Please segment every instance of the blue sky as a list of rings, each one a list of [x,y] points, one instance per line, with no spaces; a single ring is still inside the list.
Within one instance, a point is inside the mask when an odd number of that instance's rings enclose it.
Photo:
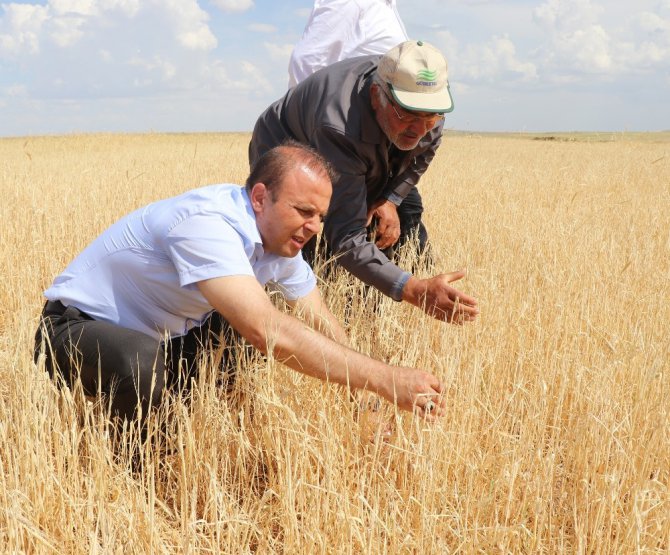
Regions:
[[[250,131],[258,114],[286,90],[288,60],[292,47],[301,35],[312,5],[312,0],[49,0],[0,3],[0,137],[81,132],[212,131]],[[670,0],[398,0],[398,8],[410,37],[429,41],[441,49],[448,59],[455,110],[447,116],[446,128],[474,131],[649,131],[670,129]]]

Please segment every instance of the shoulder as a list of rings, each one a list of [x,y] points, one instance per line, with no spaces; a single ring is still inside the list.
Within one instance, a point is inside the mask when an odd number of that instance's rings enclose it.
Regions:
[[[257,241],[257,229],[255,223],[255,216],[244,187],[234,184],[219,184],[206,186],[191,190],[173,199],[168,210],[170,223],[167,230],[168,234],[181,233],[186,229],[192,231],[204,228],[202,233],[211,234],[205,229],[211,226],[234,231],[253,242]]]
[[[293,89],[290,104],[305,109],[309,109],[317,124],[334,124],[340,127],[347,123],[349,127],[355,125],[362,114],[372,112],[369,94],[370,79],[377,67],[379,59],[379,55],[373,55],[348,59],[336,62],[316,72]]]

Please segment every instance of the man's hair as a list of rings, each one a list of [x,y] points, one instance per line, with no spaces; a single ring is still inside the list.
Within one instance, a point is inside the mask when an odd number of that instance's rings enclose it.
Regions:
[[[280,145],[269,150],[260,157],[253,166],[245,184],[246,189],[249,193],[256,183],[263,183],[274,201],[284,179],[289,172],[298,167],[305,167],[315,173],[328,178],[331,183],[337,178],[337,174],[327,160],[312,147],[293,140],[287,140]]]
[[[375,85],[380,89],[380,93],[378,95],[378,99],[382,107],[385,108],[390,102],[390,101],[387,95],[391,94],[387,83],[378,75],[377,71],[375,71],[372,76],[371,83]]]

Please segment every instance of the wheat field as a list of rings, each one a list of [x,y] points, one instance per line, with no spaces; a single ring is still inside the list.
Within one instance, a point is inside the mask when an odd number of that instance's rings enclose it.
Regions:
[[[345,323],[357,349],[390,362],[429,369],[446,383],[447,415],[434,425],[384,403],[379,413],[361,412],[343,389],[299,375],[271,359],[252,357],[243,362],[234,396],[221,391],[207,368],[189,396],[172,396],[151,422],[169,427],[169,450],[150,442],[141,449],[141,465],[109,437],[104,400],[86,400],[80,392],[59,388],[32,359],[32,341],[46,286],[89,241],[120,216],[146,203],[207,183],[243,182],[247,172],[247,134],[145,134],[14,138],[0,139],[2,280],[0,284],[0,552],[16,553],[670,553],[670,134],[643,134],[541,136],[448,134],[420,186],[438,270],[468,269],[458,287],[479,299],[481,315],[461,328],[432,320],[413,307],[369,294],[344,274],[321,285],[330,307]],[[130,446],[136,440],[130,427],[124,438]]]

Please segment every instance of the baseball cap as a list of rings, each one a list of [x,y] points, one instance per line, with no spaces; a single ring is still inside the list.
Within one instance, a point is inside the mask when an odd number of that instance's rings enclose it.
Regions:
[[[447,61],[439,50],[433,46],[423,41],[406,41],[396,46],[381,57],[377,70],[378,76],[388,84],[394,98],[400,106],[409,110],[440,113],[451,112],[454,106],[449,87],[448,80]]]

